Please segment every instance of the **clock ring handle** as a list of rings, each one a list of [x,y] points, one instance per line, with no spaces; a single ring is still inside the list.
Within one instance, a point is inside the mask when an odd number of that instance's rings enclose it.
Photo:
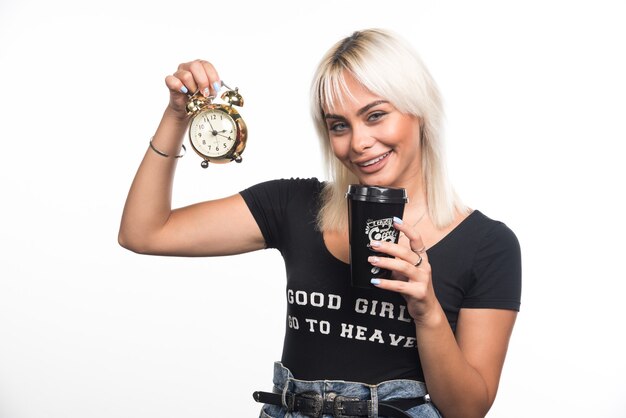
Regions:
[[[196,113],[206,106],[212,103],[216,96],[211,95],[206,97],[199,91],[192,93],[188,93],[187,113],[190,115]],[[232,88],[227,85],[223,80],[220,80],[221,86],[226,87],[228,90],[221,95],[221,99],[229,105],[232,106],[243,106],[244,100],[238,90],[238,87]]]

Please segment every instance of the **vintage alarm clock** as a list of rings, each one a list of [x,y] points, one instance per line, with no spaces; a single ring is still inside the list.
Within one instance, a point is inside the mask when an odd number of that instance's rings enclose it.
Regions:
[[[190,96],[187,106],[187,113],[193,116],[189,129],[189,139],[193,149],[203,159],[201,166],[206,169],[210,162],[219,164],[234,161],[239,162],[243,161],[241,155],[245,148],[247,140],[247,126],[238,111],[233,106],[242,107],[244,103],[243,98],[238,92],[238,88],[232,89],[222,82],[222,86],[228,89],[221,96],[222,103],[216,103],[214,96],[205,97],[197,92]]]

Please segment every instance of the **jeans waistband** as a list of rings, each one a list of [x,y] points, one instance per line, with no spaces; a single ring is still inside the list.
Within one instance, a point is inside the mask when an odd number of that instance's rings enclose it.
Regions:
[[[274,367],[274,373],[273,380],[275,393],[280,393],[283,397],[283,404],[287,405],[287,394],[318,393],[324,398],[331,397],[336,395],[364,400],[372,400],[372,416],[378,416],[377,406],[379,402],[395,399],[416,398],[427,395],[426,385],[422,382],[413,380],[404,379],[390,380],[374,385],[363,383],[338,380],[324,380],[308,381],[296,379],[288,368],[284,367],[281,362],[275,362]]]

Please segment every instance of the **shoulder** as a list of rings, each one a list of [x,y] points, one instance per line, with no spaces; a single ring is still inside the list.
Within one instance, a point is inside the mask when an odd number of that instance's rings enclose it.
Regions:
[[[482,265],[490,262],[499,257],[503,257],[514,260],[519,260],[520,256],[520,245],[515,234],[504,222],[490,218],[479,210],[473,210],[443,239],[432,247],[434,252],[446,253],[448,257],[457,254],[461,253],[463,259],[473,266]]]
[[[315,219],[317,197],[324,184],[315,178],[286,178],[260,182],[239,192],[241,195],[261,230],[268,248],[276,248],[281,249],[288,238],[286,231],[293,230],[294,225],[299,226],[305,219]]]
[[[293,191],[302,190],[309,191],[322,190],[324,183],[314,177],[312,178],[295,178],[284,178],[265,181],[254,185],[245,190],[254,189],[276,189],[295,190]]]
[[[514,232],[503,222],[491,219],[479,211],[474,211],[469,219],[473,224],[476,237],[476,248],[474,256],[473,269],[476,274],[506,273],[512,280],[521,281],[521,251],[519,242]]]
[[[325,184],[316,178],[284,178],[266,181],[256,184],[241,191],[240,193],[246,202],[257,201],[273,202],[277,204],[284,205],[294,201],[308,201],[317,198]]]
[[[487,246],[503,246],[519,248],[519,242],[515,234],[504,222],[490,218],[479,210],[475,210],[468,216],[467,220],[470,224],[471,228],[477,236],[482,247]]]
[[[288,179],[284,178],[273,181],[282,185],[282,187],[289,188],[295,192],[299,192],[297,191],[308,193],[313,192],[318,193],[324,187],[324,183],[314,177],[310,178],[292,178],[294,177]]]
[[[466,295],[463,307],[484,308],[495,308],[519,310],[521,297],[521,278],[522,270],[520,246],[517,238],[513,231],[503,222],[492,219],[478,211],[474,211],[468,218],[471,222],[476,235],[476,247],[471,268],[473,279],[472,286]]]

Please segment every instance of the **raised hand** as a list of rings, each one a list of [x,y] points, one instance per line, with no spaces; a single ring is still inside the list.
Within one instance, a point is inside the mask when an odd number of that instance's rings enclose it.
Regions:
[[[166,77],[165,82],[170,92],[169,110],[182,119],[187,117],[186,106],[188,99],[188,95],[200,92],[204,97],[216,96],[221,86],[221,81],[216,69],[209,61],[197,59],[193,61],[180,64],[176,72]]]

